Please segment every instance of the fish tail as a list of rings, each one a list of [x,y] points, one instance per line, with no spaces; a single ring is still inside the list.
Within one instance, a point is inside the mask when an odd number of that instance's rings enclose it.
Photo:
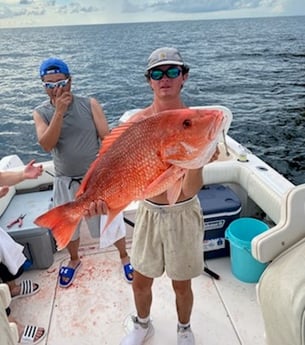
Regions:
[[[72,201],[68,203],[55,207],[36,218],[34,221],[35,224],[49,229],[54,237],[56,241],[58,251],[65,248],[70,241],[76,228],[79,223],[81,219],[82,215],[75,212],[75,208]]]

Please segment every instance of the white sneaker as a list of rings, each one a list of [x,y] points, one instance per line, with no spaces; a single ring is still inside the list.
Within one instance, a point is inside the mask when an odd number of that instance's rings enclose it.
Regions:
[[[177,345],[195,345],[195,341],[193,333],[190,327],[191,326],[185,327],[178,326],[177,333]]]
[[[141,323],[139,322],[137,317],[136,316],[132,316],[132,320],[134,324],[133,326],[134,326],[131,332],[124,337],[120,344],[121,345],[143,345],[148,339],[152,337],[154,333],[154,329],[152,324],[150,320],[146,323]]]

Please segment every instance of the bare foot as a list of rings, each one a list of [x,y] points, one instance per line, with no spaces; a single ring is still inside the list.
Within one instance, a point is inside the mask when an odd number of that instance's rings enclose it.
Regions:
[[[81,264],[81,262],[78,258],[78,260],[70,260],[67,266],[62,266],[59,272],[59,285],[62,287],[69,287],[72,283],[76,275],[76,273],[79,268]],[[72,268],[75,271],[71,271]]]
[[[21,282],[20,284],[16,284],[14,283],[9,285],[11,296],[11,297],[15,297],[20,295],[21,293]],[[33,294],[32,292],[38,291],[39,285],[37,283],[33,283],[32,288],[33,289],[31,293],[28,295]],[[25,296],[28,294],[24,293],[24,297]]]

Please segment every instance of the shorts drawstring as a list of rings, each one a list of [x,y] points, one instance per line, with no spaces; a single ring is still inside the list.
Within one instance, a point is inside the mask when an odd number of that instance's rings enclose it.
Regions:
[[[69,183],[68,188],[70,191],[71,186],[73,182],[77,182],[77,183],[81,184],[83,178],[82,177],[80,178],[71,178],[70,182]]]

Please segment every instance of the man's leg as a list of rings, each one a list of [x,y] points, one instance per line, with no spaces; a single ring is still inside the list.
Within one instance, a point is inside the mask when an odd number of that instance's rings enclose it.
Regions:
[[[137,316],[141,318],[145,318],[149,317],[150,313],[150,310],[152,302],[152,289],[153,279],[144,276],[138,272],[134,270],[134,280],[132,285],[134,296],[135,303],[137,312]]]
[[[69,244],[67,246],[68,251],[70,255],[70,260],[68,264],[68,267],[75,268],[79,264],[80,260],[78,252],[80,244],[80,238],[76,239],[78,240],[70,241]]]
[[[134,298],[137,312],[137,316],[133,316],[132,318],[134,326],[131,332],[126,336],[125,336],[120,345],[142,345],[152,336],[154,332],[152,324],[150,320],[150,310],[152,302],[152,287],[153,279],[146,277],[142,275],[138,272],[134,270],[134,278],[132,286],[133,288]]]
[[[122,238],[115,242],[114,245],[117,249],[118,249],[122,265],[124,265],[130,263],[130,261],[126,248],[126,242],[125,237],[122,237]]]
[[[126,247],[126,243],[125,236],[123,237],[114,243],[115,247],[118,249],[122,266],[123,274],[125,279],[128,283],[132,283],[133,279],[133,269],[130,263],[130,258],[127,252]]]
[[[70,260],[67,266],[62,266],[59,272],[59,285],[62,287],[66,288],[70,286],[75,278],[77,269],[80,267],[81,262],[78,253],[78,251],[80,243],[80,237],[76,240],[70,241],[68,245],[67,246],[68,251],[70,255]]]
[[[191,286],[191,280],[187,280],[185,281],[172,281],[172,284],[175,292],[176,298],[176,306],[178,318],[178,321],[183,324],[186,324],[190,322],[190,318],[192,310],[193,302],[193,294]]]
[[[184,281],[171,281],[176,295],[176,306],[178,318],[177,337],[177,345],[195,345],[195,340],[190,325],[190,320],[193,304],[193,294],[191,286],[191,280]]]

